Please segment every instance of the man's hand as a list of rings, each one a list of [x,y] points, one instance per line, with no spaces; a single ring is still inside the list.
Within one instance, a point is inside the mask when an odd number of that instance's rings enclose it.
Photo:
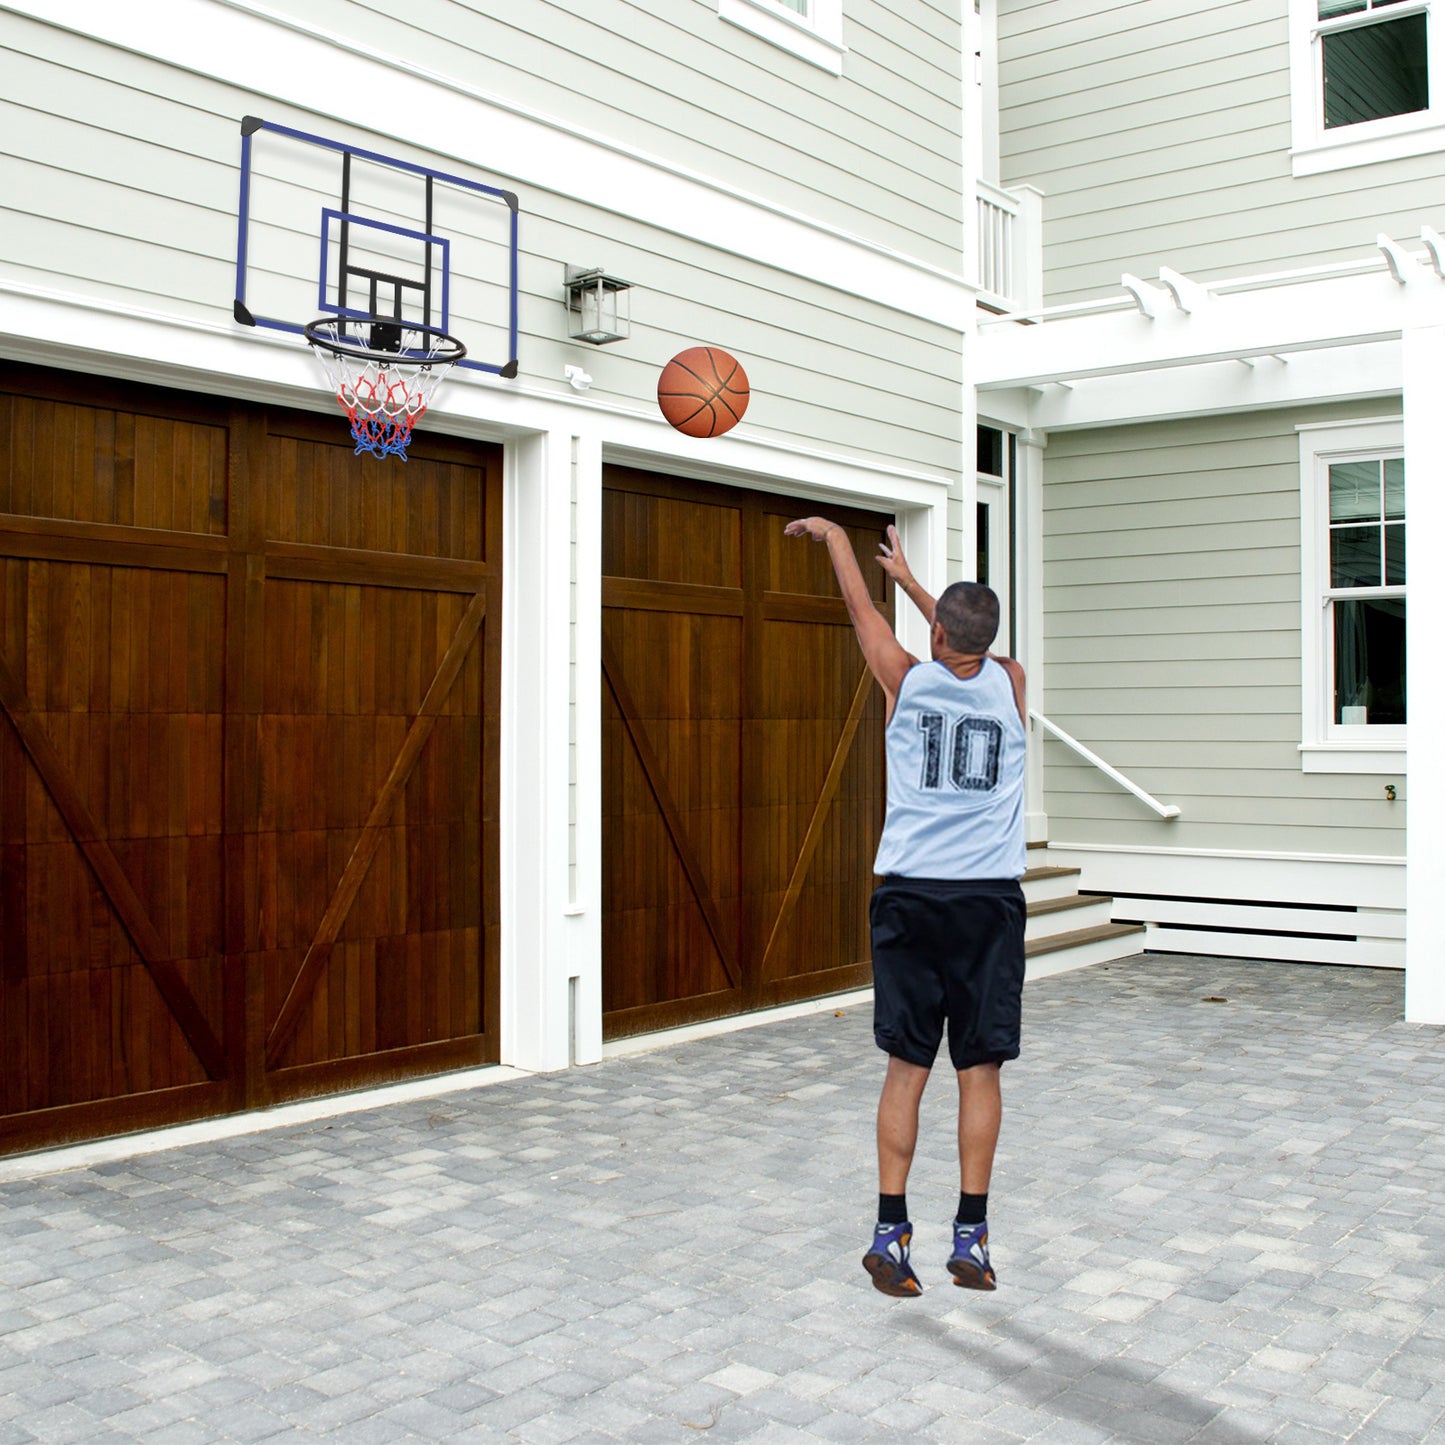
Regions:
[[[814,516],[792,521],[784,527],[785,536],[807,536],[816,541],[826,541],[828,534],[834,530],[836,525],[821,517]]]
[[[896,527],[891,524],[887,528],[888,542],[879,542],[879,555],[875,559],[887,574],[899,586],[905,589],[914,579],[903,552]]]

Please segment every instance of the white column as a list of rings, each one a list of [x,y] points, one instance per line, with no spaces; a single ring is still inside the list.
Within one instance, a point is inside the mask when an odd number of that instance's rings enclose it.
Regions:
[[[566,922],[572,1011],[572,1062],[595,1063],[602,1057],[602,698],[601,623],[602,453],[596,438],[577,437],[574,442],[573,493],[572,726],[572,770],[569,874],[570,880]]]
[[[1445,366],[1445,326],[1437,324],[1403,331],[1404,435],[1410,556],[1416,561],[1408,576],[1407,641],[1408,720],[1412,735],[1408,756],[1405,1017],[1409,1022],[1445,1024],[1445,750],[1433,745],[1433,730],[1445,715],[1445,672],[1439,666],[1440,640],[1445,624],[1445,569],[1433,564],[1438,542],[1445,542]]]
[[[1016,471],[1013,480],[1017,526],[1016,597],[1019,660],[1027,676],[1029,706],[1044,713],[1043,470],[1047,434],[1033,428],[1018,434]],[[1043,734],[1034,727],[1030,732],[1027,766],[1027,834],[1029,841],[1047,841],[1048,823],[1044,799]]]
[[[573,742],[571,629],[574,438],[563,430],[531,436],[508,446],[504,493],[504,574],[500,828],[501,916],[501,1063],[540,1072],[566,1067],[573,1057],[574,968],[569,927],[571,856],[569,818]]]

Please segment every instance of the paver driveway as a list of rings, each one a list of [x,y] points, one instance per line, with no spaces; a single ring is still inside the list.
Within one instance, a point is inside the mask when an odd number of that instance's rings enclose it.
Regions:
[[[627,1441],[918,1439],[952,1441],[1420,1441],[1445,1435],[1445,1030],[1402,1024],[1400,973],[1142,956],[1028,985],[1024,1058],[1005,1069],[1007,1112],[990,1213],[1001,1289],[991,1296],[953,1289],[943,1269],[956,1190],[949,1076],[933,1081],[910,1195],[924,1296],[899,1302],[874,1293],[858,1263],[873,1209],[872,1114],[880,1069],[866,1006],[764,1025],[569,1071],[0,1185],[0,1441],[428,1440]]]

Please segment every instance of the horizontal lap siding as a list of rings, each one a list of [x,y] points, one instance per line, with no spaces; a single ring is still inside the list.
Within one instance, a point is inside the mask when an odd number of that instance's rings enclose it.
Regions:
[[[1300,761],[1301,697],[1299,470],[1296,424],[1395,412],[1386,402],[1284,414],[1254,414],[1053,435],[1045,453],[1045,619],[1048,717],[1155,797],[1182,810],[1182,818],[1168,824],[1056,740],[1045,744],[1045,788],[1051,838],[1059,842],[1393,856],[1404,852],[1404,777],[1303,774]],[[1394,782],[1402,802],[1391,805],[1383,783]]]
[[[0,63],[8,78],[0,112],[0,271],[19,282],[216,325],[231,326],[241,114],[260,109],[273,120],[496,182],[505,162],[478,143],[475,165],[424,154],[391,139],[347,130],[327,120],[14,16],[0,16]],[[754,394],[746,424],[752,432],[896,466],[956,476],[959,453],[957,390],[962,377],[957,332],[735,255],[673,235],[558,194],[524,188],[521,197],[520,313],[522,380],[571,396],[561,373],[578,348],[565,340],[561,288],[564,263],[596,264],[634,281],[632,339],[624,345],[587,351],[593,398],[652,410],[658,368],[671,354],[702,339],[734,351],[746,364]],[[766,46],[770,66],[788,62],[810,73],[773,86],[817,114],[796,132],[825,152],[826,115],[811,68]],[[732,73],[729,48],[763,46],[698,5],[692,49],[713,52],[718,70]],[[849,149],[839,162],[863,171],[862,152],[901,153],[882,128],[848,123]],[[906,208],[858,180],[860,204],[897,218]],[[805,165],[786,181],[788,205],[813,207]],[[897,18],[886,18],[896,46],[925,43]],[[578,79],[558,55],[553,73]],[[669,82],[688,90],[680,69]]]
[[[1285,0],[1139,0],[1123,8],[1107,0],[1000,0],[1001,165],[1005,184],[1033,183],[1045,191],[1045,293],[1051,303],[1116,293],[1122,271],[1154,276],[1161,263],[1203,278],[1247,274],[1372,256],[1378,230],[1409,238],[1445,201],[1445,172],[1433,154],[1308,177],[1292,177],[1289,42]]]
[[[454,0],[417,0],[402,9],[373,0],[285,0],[275,8],[312,25],[353,36],[408,61],[780,204],[956,270],[960,227],[961,4],[848,0],[843,40],[850,48],[839,78],[718,17],[715,0],[515,0],[483,8]],[[505,171],[505,157],[486,157],[484,163]]]

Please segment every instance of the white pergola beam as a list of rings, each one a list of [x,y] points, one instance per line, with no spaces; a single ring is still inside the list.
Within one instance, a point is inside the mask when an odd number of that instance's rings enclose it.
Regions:
[[[1208,306],[1190,314],[1168,307],[1147,318],[1134,309],[1045,319],[1037,324],[983,324],[973,342],[970,368],[980,389],[1028,386],[1266,356],[1280,357],[1327,348],[1356,347],[1398,338],[1405,327],[1445,318],[1445,283],[1410,257],[1403,285],[1386,270],[1210,296]]]
[[[1031,425],[1052,433],[1102,426],[1166,420],[1400,395],[1402,380],[1400,341],[1392,340],[1345,348],[1322,349],[1269,360],[1248,369],[1227,361],[1172,367],[1145,373],[1129,373],[1043,387],[1038,390],[988,392],[990,410],[997,410],[1003,398],[1028,398],[1022,413]]]

